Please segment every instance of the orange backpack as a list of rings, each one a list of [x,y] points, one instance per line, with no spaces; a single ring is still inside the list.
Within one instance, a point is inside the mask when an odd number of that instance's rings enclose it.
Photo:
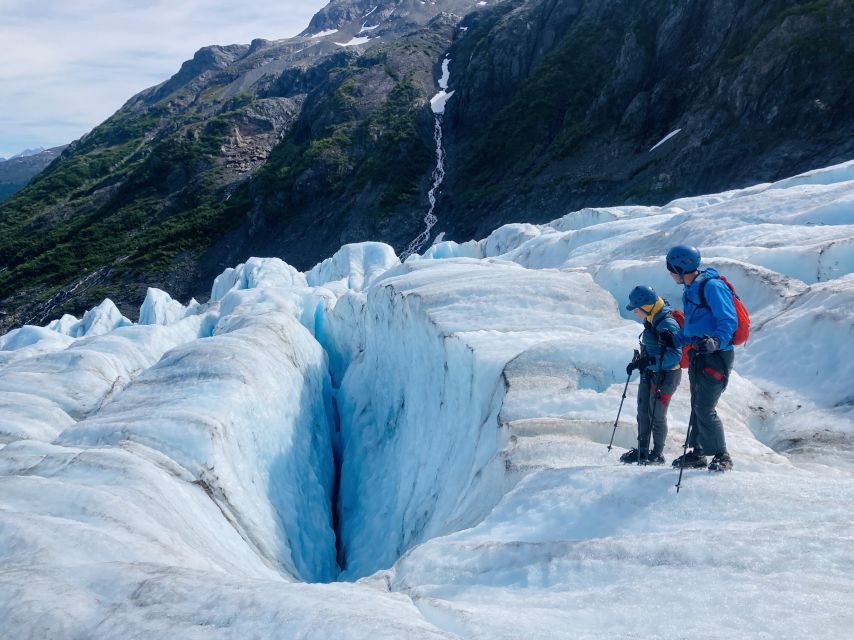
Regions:
[[[716,276],[725,283],[731,292],[737,316],[738,324],[732,338],[732,345],[740,345],[746,343],[749,337],[750,329],[750,318],[747,310],[740,298],[737,294],[733,285],[723,276]],[[709,308],[704,292],[705,286],[711,278],[704,278],[699,287],[699,294],[701,306]]]
[[[680,368],[685,369],[689,367],[689,351],[694,348],[694,344],[689,344],[682,347],[682,355],[680,361]],[[672,310],[671,315],[678,324],[680,328],[684,327],[684,312],[680,310]]]

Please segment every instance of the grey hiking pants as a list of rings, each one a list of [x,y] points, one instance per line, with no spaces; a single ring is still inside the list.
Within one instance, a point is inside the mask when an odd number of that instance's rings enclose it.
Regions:
[[[726,445],[723,425],[716,411],[716,405],[721,395],[727,386],[734,361],[734,350],[726,350],[705,354],[701,354],[691,351],[689,373],[693,424],[688,445],[698,453],[714,455],[726,451]]]
[[[667,414],[670,400],[680,383],[682,374],[681,368],[658,373],[647,370],[642,374],[637,396],[637,415],[639,442],[639,451],[649,451],[650,432],[652,435],[653,443],[652,454],[661,455],[664,449],[668,429],[667,424]]]

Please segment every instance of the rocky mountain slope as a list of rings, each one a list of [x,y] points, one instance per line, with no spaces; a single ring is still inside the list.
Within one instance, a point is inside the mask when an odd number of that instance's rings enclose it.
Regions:
[[[484,3],[468,0],[332,0],[295,39],[203,48],[169,80],[132,98],[115,115],[64,151],[61,158],[14,198],[0,205],[0,330],[25,322],[43,322],[64,312],[78,313],[108,295],[131,317],[149,285],[167,289],[180,298],[207,298],[211,276],[251,255],[276,255],[305,270],[344,243],[369,239],[386,241],[399,250],[421,231],[435,159],[434,116],[429,107],[445,57],[450,56],[450,99],[444,119],[448,177],[438,198],[436,231],[461,240],[510,220],[544,221],[581,206],[639,202],[658,204],[679,196],[737,187],[836,162],[854,155],[852,85],[854,8],[843,0],[668,2],[518,0]]]

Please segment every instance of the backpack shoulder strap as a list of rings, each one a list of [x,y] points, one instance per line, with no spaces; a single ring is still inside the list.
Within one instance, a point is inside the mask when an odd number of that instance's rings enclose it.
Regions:
[[[705,288],[709,281],[713,279],[719,278],[720,276],[711,277],[705,274],[703,278],[700,282],[698,291],[699,295],[700,307],[710,308],[707,302],[705,294]]]

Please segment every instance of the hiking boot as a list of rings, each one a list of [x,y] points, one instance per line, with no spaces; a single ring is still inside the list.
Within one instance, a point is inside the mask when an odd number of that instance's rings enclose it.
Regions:
[[[650,452],[644,464],[651,465],[664,465],[665,461],[664,457],[660,454],[656,454],[652,452]]]
[[[731,458],[727,451],[715,455],[708,467],[708,471],[725,471],[732,470],[733,466]]]
[[[683,457],[684,459],[684,468],[706,468],[707,463],[706,458],[702,453],[696,453],[695,450],[691,450],[684,455],[676,458],[672,461],[672,466],[678,468],[683,466]]]
[[[628,464],[633,464],[639,462],[638,457],[638,449],[634,448],[628,451],[622,455],[619,460],[621,463]],[[648,456],[644,453],[640,455],[640,463],[645,464]]]

